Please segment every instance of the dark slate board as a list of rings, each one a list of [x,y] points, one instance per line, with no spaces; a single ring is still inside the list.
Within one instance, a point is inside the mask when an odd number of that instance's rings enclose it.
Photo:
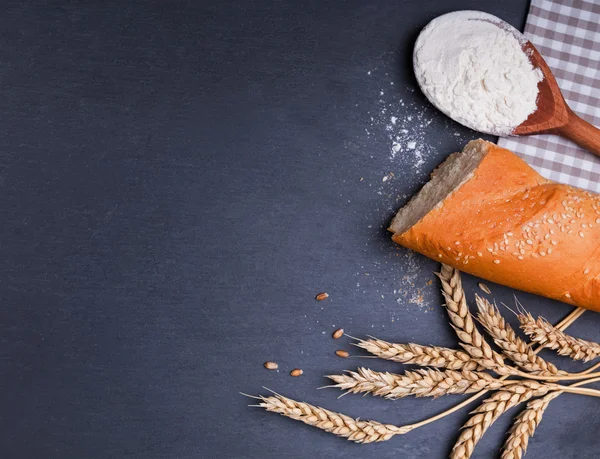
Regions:
[[[362,365],[399,372],[402,366],[371,360],[341,360],[332,353],[339,347],[351,349],[347,338],[334,342],[329,334],[340,325],[353,335],[454,346],[433,274],[436,264],[393,245],[384,229],[395,209],[422,185],[428,174],[448,154],[479,135],[454,123],[435,111],[417,90],[410,65],[412,46],[420,29],[435,16],[456,9],[482,9],[522,29],[528,5],[518,1],[297,1],[291,0],[201,1],[51,2],[5,2],[0,30],[0,127],[1,296],[0,335],[0,454],[7,458],[170,458],[447,457],[467,410],[391,442],[362,447],[247,405],[250,401],[237,393],[267,394],[263,387],[352,415],[398,424],[420,420],[456,403],[460,398],[391,401],[350,395],[337,401],[337,390],[315,390],[326,383],[323,375]],[[564,396],[552,403],[527,457],[597,458],[598,403],[580,396]],[[555,321],[570,311],[566,306],[518,292],[524,306]],[[477,449],[477,457],[494,457],[511,415],[492,427]],[[594,339],[600,319],[588,312],[573,328],[578,335]],[[404,148],[391,159],[392,139],[405,134],[419,139],[414,151]],[[513,291],[490,284],[497,301],[513,304]],[[281,372],[268,372],[261,367],[265,359],[278,361]],[[292,378],[286,374],[294,367],[304,368],[304,377]],[[464,278],[470,297],[476,290],[476,279]],[[321,290],[332,295],[323,303],[312,299]],[[392,115],[399,119],[388,131]]]

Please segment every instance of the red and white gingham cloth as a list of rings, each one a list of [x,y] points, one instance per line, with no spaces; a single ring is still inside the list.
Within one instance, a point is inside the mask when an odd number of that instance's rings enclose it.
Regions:
[[[540,52],[553,72],[567,103],[580,117],[600,128],[600,0],[532,0],[524,33]],[[546,178],[600,193],[600,158],[565,139],[552,135],[536,135],[534,136],[500,138],[497,144],[517,153]]]

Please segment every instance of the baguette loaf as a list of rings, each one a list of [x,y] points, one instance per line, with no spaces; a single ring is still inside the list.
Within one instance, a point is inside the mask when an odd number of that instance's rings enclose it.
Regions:
[[[513,153],[483,139],[468,142],[463,151],[452,155],[434,171],[430,180],[393,219],[389,231],[394,233],[392,239],[401,245],[466,272],[491,281],[600,312],[600,196],[583,190],[553,182],[542,177]]]

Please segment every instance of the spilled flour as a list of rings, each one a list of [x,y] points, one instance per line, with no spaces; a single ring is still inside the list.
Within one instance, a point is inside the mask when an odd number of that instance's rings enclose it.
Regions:
[[[414,103],[408,103],[401,99],[389,101],[386,98],[386,90],[380,90],[378,104],[380,108],[377,113],[370,113],[371,129],[367,130],[367,136],[375,136],[375,127],[384,129],[384,134],[389,141],[390,150],[389,155],[391,160],[398,158],[403,165],[407,166],[412,174],[421,174],[425,163],[424,158],[431,147],[426,140],[426,131],[432,120],[424,110],[419,111]]]
[[[434,108],[424,104],[414,93],[415,89],[411,87],[402,88],[395,86],[390,75],[382,75],[374,70],[366,73],[368,77],[376,78],[382,85],[374,95],[377,101],[376,108],[365,113],[369,124],[364,131],[369,144],[379,145],[383,142],[387,147],[387,160],[379,182],[374,191],[379,195],[377,212],[382,216],[382,224],[389,224],[389,217],[411,197],[407,194],[397,195],[399,188],[415,190],[425,182],[428,174],[435,166],[428,158],[439,158],[439,146],[435,141],[437,132],[442,128],[460,143],[470,140],[465,130],[445,118]],[[414,252],[398,246],[392,260],[383,264],[375,262],[371,268],[363,267],[369,274],[357,273],[360,277],[357,288],[364,287],[366,283],[371,284],[377,293],[383,296],[393,295],[395,305],[390,307],[393,323],[396,313],[394,309],[399,304],[409,308],[416,306],[426,312],[439,302],[439,295],[429,263],[425,258]],[[389,251],[389,243],[382,240],[382,250]],[[398,274],[389,276],[390,268]],[[382,277],[386,278],[385,282],[377,282]]]
[[[435,129],[431,125],[435,118],[439,119],[440,115],[436,110],[419,102],[409,102],[407,97],[401,97],[390,82],[390,88],[380,89],[378,100],[378,110],[368,112],[370,126],[364,130],[368,138],[374,141],[384,137],[388,140],[390,166],[402,172],[403,179],[411,183],[422,183],[428,172],[425,168],[427,158],[433,156],[439,151],[439,147],[430,140]],[[450,134],[466,141],[462,133],[455,128]],[[404,88],[408,95],[414,92],[414,88]],[[450,124],[445,120],[447,128]]]

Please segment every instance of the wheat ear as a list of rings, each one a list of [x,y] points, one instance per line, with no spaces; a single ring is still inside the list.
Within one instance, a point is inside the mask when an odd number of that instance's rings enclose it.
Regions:
[[[258,397],[260,401],[258,405],[268,411],[278,413],[282,415],[358,443],[369,443],[385,441],[396,435],[402,435],[413,429],[409,427],[400,427],[388,424],[384,424],[374,421],[365,421],[357,419],[316,406],[296,401],[278,394],[266,397],[262,396]]]
[[[450,455],[450,459],[466,459],[470,458],[476,445],[487,430],[499,417],[511,408],[532,398],[544,395],[554,388],[554,385],[549,385],[532,381],[522,381],[519,385],[508,386],[507,390],[502,390],[495,393],[490,397],[482,402],[478,408],[472,412],[473,416],[463,425],[463,429]]]
[[[454,406],[426,419],[410,425],[412,429],[418,428],[429,424],[450,415],[467,406],[487,393],[487,390],[482,390]],[[586,310],[582,308],[575,308],[562,320],[555,326],[559,329],[565,329],[568,327],[582,315]],[[544,346],[540,346],[534,350],[535,353],[539,352]],[[586,380],[586,382],[594,382],[600,379],[600,377],[597,379]],[[575,386],[582,385],[584,381],[572,385]],[[505,375],[499,379],[504,380],[509,376]]]
[[[532,400],[528,403],[526,409],[521,412],[516,418],[509,432],[509,436],[504,445],[501,459],[520,459],[524,456],[527,449],[529,438],[533,436],[536,429],[540,423],[544,413],[550,402],[561,394],[561,392],[552,392],[539,399]]]
[[[497,346],[503,351],[504,355],[514,362],[519,367],[531,373],[539,375],[555,375],[565,373],[559,371],[554,364],[548,362],[535,353],[532,349],[526,342],[516,335],[514,330],[504,319],[499,312],[497,308],[486,299],[476,295],[476,302],[478,310],[478,320],[493,339]]]
[[[452,325],[455,330],[463,348],[479,365],[503,375],[510,374],[515,374],[515,370],[506,365],[502,356],[490,347],[476,327],[467,305],[464,290],[463,290],[459,271],[445,264],[442,264],[441,271],[438,275],[441,281],[442,287],[442,293],[446,301],[445,305]]]
[[[585,340],[573,337],[555,327],[542,317],[534,318],[530,313],[518,315],[522,330],[529,336],[532,341],[538,343],[543,346],[557,351],[558,355],[568,356],[575,360],[582,360],[586,362],[594,359],[600,356],[600,344],[595,342]]]
[[[394,374],[386,372],[379,372],[364,368],[359,368],[356,372],[348,371],[344,374],[326,376],[337,384],[331,386],[353,393],[370,393],[376,396],[381,396],[390,399],[397,399],[413,395],[419,397],[438,397],[444,395],[474,393],[483,389],[496,390],[508,384],[518,383],[518,381],[503,382],[493,377],[487,373],[464,370],[458,371],[450,370],[422,369],[414,371],[408,371],[403,374]]]
[[[392,343],[375,338],[371,338],[366,340],[359,340],[355,345],[380,358],[406,364],[411,364],[449,369],[454,370],[476,370],[483,369],[466,352],[437,346],[424,346],[412,343],[402,344]]]

